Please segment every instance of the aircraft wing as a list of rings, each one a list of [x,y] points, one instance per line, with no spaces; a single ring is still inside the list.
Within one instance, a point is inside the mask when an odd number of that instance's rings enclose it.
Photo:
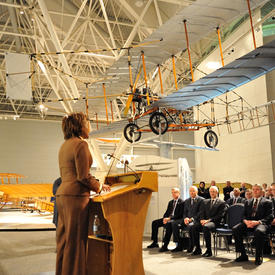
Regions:
[[[148,37],[141,42],[143,46],[131,49],[131,61],[134,80],[141,64],[140,55],[143,50],[145,55],[146,70],[148,73],[154,70],[158,64],[162,64],[173,55],[175,55],[186,48],[185,34],[183,20],[187,20],[187,25],[189,37],[189,42],[191,46],[196,42],[214,32],[217,26],[223,26],[248,12],[247,3],[245,0],[198,0],[194,1],[190,1],[190,5],[181,9],[173,16],[163,24]],[[112,79],[105,81],[106,91],[108,95],[117,94],[122,94],[128,90],[130,83],[128,69],[128,62],[127,51],[123,50],[118,56],[122,55],[106,72],[106,77],[112,77]],[[104,118],[105,112],[104,100],[100,98],[93,100],[93,111]],[[92,94],[96,96],[102,94],[102,83],[95,83],[91,86]],[[250,4],[252,10],[266,3],[268,0],[250,0]],[[149,42],[160,40],[162,37],[163,41],[153,44],[145,45]],[[85,108],[83,102],[81,108]]]
[[[186,109],[212,99],[220,95],[237,88],[275,69],[275,39],[269,43],[262,46],[239,58],[225,66],[206,76],[163,98],[153,104],[152,107],[167,107],[174,108],[178,110],[186,110]]]
[[[110,134],[115,133],[123,132],[123,131],[125,127],[129,122],[129,120],[127,119],[122,119],[124,120],[117,121],[105,126],[98,130],[93,130],[95,131],[90,132],[89,136],[92,138],[99,138],[110,135]],[[142,125],[148,124],[148,117],[142,117],[144,118],[140,118],[139,121],[141,124]]]
[[[155,140],[152,142],[159,144],[167,144],[167,145],[183,147],[196,150],[202,150],[215,151],[219,151],[219,149],[206,147],[193,145],[189,144],[180,143],[176,142],[168,142]]]
[[[247,83],[275,69],[275,39],[269,43],[262,46],[239,58],[225,66],[206,76],[163,98],[151,105],[152,108],[157,107],[167,107],[179,110],[186,110],[186,109],[212,99],[220,95],[230,91]],[[129,120],[125,119],[120,121],[115,122],[97,131],[91,132],[90,137],[99,137],[103,134],[118,132],[121,132],[127,124]],[[144,117],[138,120],[143,124],[149,121]]]

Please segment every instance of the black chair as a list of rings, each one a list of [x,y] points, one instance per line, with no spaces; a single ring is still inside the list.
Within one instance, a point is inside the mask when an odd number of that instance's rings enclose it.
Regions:
[[[223,237],[225,242],[226,247],[228,252],[230,251],[228,243],[228,238],[229,236],[233,236],[233,232],[232,228],[236,225],[242,221],[244,213],[244,205],[242,204],[236,204],[231,206],[227,209],[226,216],[226,222],[227,222],[223,227],[217,228],[216,229],[213,233],[214,241],[214,254],[217,255],[217,251],[218,247],[217,242],[218,242],[218,238]]]
[[[184,239],[184,235],[187,234],[189,235],[187,230],[182,229],[181,224],[179,221],[178,225],[179,229],[179,233],[181,240],[180,240],[181,242],[183,237]],[[161,238],[162,244],[163,246],[164,242],[164,238],[166,231],[166,227],[164,224],[162,234],[162,240]],[[170,223],[170,222],[171,221],[167,222]]]
[[[269,232],[269,235],[270,245],[273,255],[275,255],[275,251],[274,247],[273,242],[275,242],[275,226],[272,226]]]
[[[274,241],[275,243],[275,227],[270,227],[272,228],[268,229],[266,237],[264,239],[265,244],[264,245],[264,249],[263,254],[269,254],[273,253],[274,256],[275,254],[275,250],[273,244]],[[254,232],[247,232],[247,233],[244,238],[247,250],[247,253],[254,256],[255,254],[255,245],[254,236]],[[270,246],[270,252],[268,247],[268,246]],[[265,250],[266,249],[268,250]],[[265,252],[266,251],[268,252]]]
[[[186,240],[187,239],[190,243],[190,237],[191,239],[189,232],[186,227],[184,228],[180,225],[182,224],[178,224],[179,228],[179,232],[180,240],[183,244],[183,247],[185,247],[184,244],[184,240]],[[200,241],[202,238],[202,246],[206,245],[205,244],[202,230],[200,233]]]

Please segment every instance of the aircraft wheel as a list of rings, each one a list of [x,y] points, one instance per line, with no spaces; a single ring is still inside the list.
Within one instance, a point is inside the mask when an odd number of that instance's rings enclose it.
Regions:
[[[157,135],[159,135],[159,133],[163,134],[167,131],[168,127],[168,122],[166,117],[163,113],[159,112],[155,112],[150,116],[149,123],[150,127],[153,133],[154,133]]]
[[[213,131],[211,130],[207,130],[204,136],[204,138],[205,144],[210,148],[215,148],[217,146],[218,142],[218,138],[217,134]]]
[[[131,143],[139,141],[141,137],[141,132],[138,132],[139,128],[140,129],[137,125],[133,123],[130,123],[126,125],[124,129],[124,136],[127,141]]]

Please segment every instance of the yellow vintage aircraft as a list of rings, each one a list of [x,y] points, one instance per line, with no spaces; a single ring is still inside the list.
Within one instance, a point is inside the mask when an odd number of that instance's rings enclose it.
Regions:
[[[143,42],[158,41],[158,43],[142,47],[131,49],[131,54],[140,58],[136,60],[131,59],[130,51],[128,49],[128,56],[121,57],[108,71],[107,75],[111,75],[119,79],[116,83],[111,83],[111,93],[121,93],[130,82],[130,93],[124,111],[124,115],[130,118],[112,123],[102,129],[91,132],[90,136],[94,138],[100,138],[104,135],[123,131],[126,140],[132,143],[139,141],[143,132],[152,132],[157,135],[164,134],[168,131],[195,131],[203,128],[207,129],[204,138],[205,144],[212,149],[218,145],[218,137],[211,128],[216,125],[214,119],[207,121],[194,121],[192,117],[192,107],[212,100],[216,97],[232,90],[267,73],[275,68],[275,41],[256,49],[255,37],[253,26],[251,30],[255,49],[249,53],[206,76],[194,82],[192,62],[190,52],[190,44],[194,43],[215,30],[218,35],[222,64],[224,66],[220,35],[220,26],[230,22],[240,15],[249,14],[252,23],[251,10],[265,3],[261,0],[245,1],[234,1],[221,0],[217,1],[199,0],[182,10],[164,24]],[[163,94],[160,66],[167,58],[172,58],[173,70],[175,82],[175,92],[161,98],[157,98],[151,94],[146,72],[157,68],[159,73],[161,94]],[[184,49],[188,51],[192,83],[178,90],[175,68],[175,55]],[[131,65],[137,67],[137,74],[134,82],[133,81]],[[143,70],[144,82],[142,87],[138,87],[138,81]],[[122,70],[127,69],[126,64],[128,64],[129,76]],[[105,104],[107,120],[108,122],[108,112]],[[147,64],[145,65],[145,54]],[[142,58],[142,65],[139,64]]]

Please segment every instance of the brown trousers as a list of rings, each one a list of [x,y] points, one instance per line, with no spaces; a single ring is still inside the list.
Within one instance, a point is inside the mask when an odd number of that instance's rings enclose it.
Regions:
[[[56,275],[87,275],[86,258],[86,246],[88,234],[88,211],[89,197],[71,196],[63,196],[61,195],[56,198],[58,213],[58,224],[56,234],[57,249],[56,266]]]

